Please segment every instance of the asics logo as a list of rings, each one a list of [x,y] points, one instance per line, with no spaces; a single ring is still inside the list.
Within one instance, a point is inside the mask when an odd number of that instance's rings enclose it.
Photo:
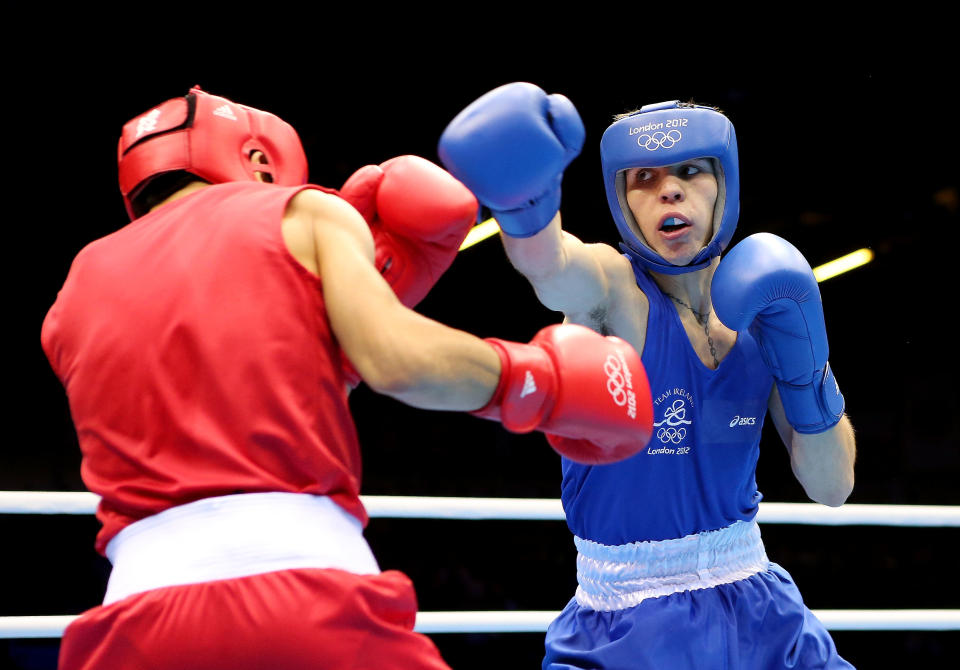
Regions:
[[[631,418],[636,418],[636,396],[632,388],[632,377],[622,353],[618,351],[615,356],[612,352],[607,355],[603,368],[607,378],[606,389],[617,406],[627,406],[627,415]]]
[[[745,426],[749,425],[751,426],[756,424],[756,417],[741,417],[738,415],[733,418],[730,423],[728,427]]]
[[[151,132],[155,130],[161,113],[160,109],[155,109],[150,112],[139,119],[137,125],[135,138],[139,138],[146,133]]]
[[[638,145],[650,151],[655,151],[660,148],[669,149],[676,145],[682,138],[681,132],[677,130],[670,130],[665,133],[661,131],[655,132],[651,134],[641,134],[637,140]]]

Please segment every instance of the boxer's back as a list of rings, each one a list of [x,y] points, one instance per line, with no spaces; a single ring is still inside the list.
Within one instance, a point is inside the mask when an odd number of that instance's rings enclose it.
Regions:
[[[366,519],[359,501],[359,451],[340,372],[339,350],[327,324],[319,282],[290,256],[281,237],[281,221],[287,202],[301,187],[278,187],[248,181],[212,186],[160,208],[81,251],[43,327],[43,347],[66,388],[84,456],[82,469],[86,486],[105,497],[98,514],[105,527],[98,538],[98,549],[130,521],[197,498],[247,491],[276,490],[327,494],[361,519]]]

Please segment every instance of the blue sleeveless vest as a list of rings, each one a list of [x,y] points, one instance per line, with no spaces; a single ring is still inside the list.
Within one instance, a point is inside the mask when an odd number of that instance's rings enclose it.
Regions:
[[[754,519],[761,496],[754,481],[761,432],[773,380],[750,333],[739,331],[735,345],[715,371],[705,366],[694,351],[675,308],[645,271],[634,266],[637,283],[649,300],[650,308],[642,360],[650,383],[654,409],[654,433],[646,449],[621,463],[589,467],[562,458],[562,502],[570,530],[578,537],[609,545],[675,538],[727,526],[736,521]]]

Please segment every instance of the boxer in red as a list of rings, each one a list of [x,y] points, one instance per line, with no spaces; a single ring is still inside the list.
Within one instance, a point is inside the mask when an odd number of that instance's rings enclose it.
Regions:
[[[295,130],[276,116],[194,89],[127,122],[118,149],[120,186],[132,223],[82,249],[44,323],[40,340],[52,366],[65,387],[83,455],[82,475],[89,489],[102,497],[97,514],[103,525],[95,545],[114,565],[103,604],[83,614],[65,632],[59,661],[61,669],[447,668],[430,639],[413,632],[417,604],[411,583],[398,571],[381,572],[361,532],[368,518],[360,500],[360,450],[347,403],[348,384],[361,379],[373,389],[417,407],[469,411],[519,432],[542,430],[561,454],[584,463],[610,463],[642,450],[651,432],[652,404],[639,356],[626,342],[574,326],[551,326],[527,344],[476,338],[411,311],[449,265],[476,216],[477,202],[466,188],[437,165],[410,155],[361,169],[339,192],[307,184],[307,162]],[[632,403],[608,391],[609,361],[632,373]]]

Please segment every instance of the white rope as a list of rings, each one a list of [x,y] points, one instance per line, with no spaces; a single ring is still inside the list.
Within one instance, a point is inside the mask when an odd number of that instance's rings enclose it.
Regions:
[[[564,513],[559,499],[476,498],[398,496],[361,496],[362,502],[372,518],[420,518],[474,520],[564,520]]]
[[[99,501],[99,496],[88,492],[66,492],[2,491],[0,495],[0,514],[93,514]]]
[[[419,518],[473,520],[564,520],[561,502],[556,499],[477,498],[404,496],[360,496],[370,515],[375,518]],[[760,504],[757,520],[762,523],[832,525],[856,525],[960,527],[960,506],[849,504],[835,508],[812,503],[765,503]],[[4,491],[0,493],[0,514],[94,514],[99,497],[88,492],[36,492]]]
[[[439,611],[435,612],[418,612],[415,630],[425,634],[458,633],[544,633],[549,623],[560,613],[553,611]],[[827,629],[837,631],[902,631],[906,630],[939,631],[960,630],[960,610],[813,610],[814,614],[821,620]],[[76,616],[28,616],[22,617],[0,617],[0,639],[59,638],[67,626]]]
[[[763,523],[828,525],[869,525],[892,526],[960,527],[960,506],[907,505],[859,504],[846,504],[840,507],[830,507],[813,503],[760,503],[757,521]]]
[[[73,615],[59,615],[57,616],[22,616],[0,617],[0,639],[61,638],[65,629],[77,616]]]
[[[914,630],[937,631],[960,630],[960,610],[936,609],[938,610],[813,610],[814,614],[820,619],[829,630],[859,630],[864,631],[893,630]]]

